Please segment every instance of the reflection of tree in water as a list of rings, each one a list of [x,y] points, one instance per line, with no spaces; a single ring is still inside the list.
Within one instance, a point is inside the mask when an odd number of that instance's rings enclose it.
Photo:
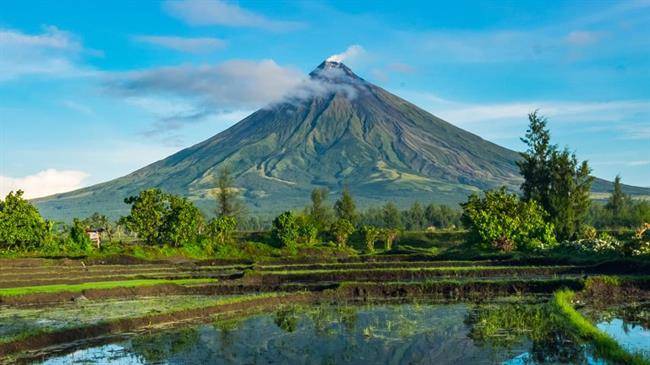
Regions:
[[[316,334],[320,336],[322,335],[331,336],[339,333],[339,326],[345,330],[349,335],[355,331],[357,318],[356,308],[352,306],[342,305],[321,305],[313,307],[304,310],[304,312],[312,321]]]
[[[498,305],[484,305],[478,306],[469,312],[465,322],[469,325],[471,329],[468,335],[479,346],[489,346],[508,349],[525,344],[528,340],[533,344],[529,351],[532,358],[537,362],[583,363],[586,361],[584,348],[578,336],[574,334],[572,330],[566,326],[564,319],[554,312],[548,304],[529,305],[521,304],[500,304]]]
[[[233,319],[217,320],[214,324],[214,328],[218,330],[217,333],[219,333],[221,343],[225,351],[234,344],[235,339],[234,332],[238,330],[242,323],[241,318],[235,318]]]
[[[298,307],[294,306],[286,306],[288,307],[283,307],[277,310],[274,317],[274,322],[278,327],[287,332],[290,333],[294,332],[296,330],[299,318],[298,317]]]
[[[132,351],[146,363],[161,363],[175,355],[189,350],[196,346],[199,341],[199,334],[197,328],[187,328],[181,330],[170,332],[164,332],[134,337],[131,341],[131,345]]]
[[[615,319],[619,319],[623,321],[623,332],[628,333],[632,327],[639,326],[645,330],[650,330],[650,303],[635,303],[629,305],[619,306],[615,306],[604,309],[600,308],[596,310],[587,311],[587,314],[593,322],[609,322]]]

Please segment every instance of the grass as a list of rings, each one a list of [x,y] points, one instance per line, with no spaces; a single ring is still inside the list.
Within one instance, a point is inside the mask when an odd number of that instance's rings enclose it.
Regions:
[[[555,293],[552,303],[561,314],[566,318],[568,323],[577,333],[582,338],[589,341],[593,344],[597,354],[602,357],[615,363],[635,365],[650,365],[650,361],[639,354],[629,352],[625,349],[615,340],[605,333],[600,330],[584,317],[573,307],[572,302],[575,293],[568,290],[563,290]]]
[[[326,270],[328,269],[304,270],[265,270],[261,272],[249,271],[250,274],[269,274],[280,275],[303,274],[320,274],[337,273],[341,272],[346,273],[386,272],[397,271],[415,272],[424,271],[460,272],[483,271],[491,271],[508,270],[517,271],[553,269],[568,269],[575,268],[575,266],[451,266],[447,267],[408,267],[386,268],[364,268],[342,269]]]
[[[10,288],[4,288],[0,289],[0,296],[13,296],[40,293],[75,292],[79,292],[90,289],[108,289],[120,287],[127,288],[131,287],[148,286],[163,284],[175,284],[179,285],[198,284],[216,282],[216,279],[198,278],[200,279],[179,279],[175,280],[169,279],[146,279],[118,281],[92,282],[77,284],[58,284],[38,286],[30,286]]]

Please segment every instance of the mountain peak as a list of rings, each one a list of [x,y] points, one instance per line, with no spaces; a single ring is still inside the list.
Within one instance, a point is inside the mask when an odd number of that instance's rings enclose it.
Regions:
[[[334,82],[349,80],[351,79],[356,80],[363,80],[354,73],[351,69],[341,62],[334,60],[328,59],[324,61],[315,69],[310,73],[310,77],[314,78],[325,79],[329,81],[336,81]]]

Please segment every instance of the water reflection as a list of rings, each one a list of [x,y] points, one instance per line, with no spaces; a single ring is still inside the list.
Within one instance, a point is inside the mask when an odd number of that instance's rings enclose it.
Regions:
[[[404,305],[346,306],[325,305],[317,306],[293,306],[281,308],[275,312],[246,318],[153,333],[117,343],[96,347],[45,361],[49,364],[88,363],[145,364],[442,364],[522,364],[555,363],[600,364],[588,355],[588,349],[571,336],[543,305],[510,304],[470,306],[464,304],[442,305]]]

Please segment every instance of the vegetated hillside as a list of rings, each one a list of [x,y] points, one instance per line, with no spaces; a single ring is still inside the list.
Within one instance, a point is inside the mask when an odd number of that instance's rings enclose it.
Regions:
[[[89,215],[97,210],[114,217],[127,213],[128,206],[122,200],[144,189],[154,187],[191,197],[202,208],[209,210],[213,203],[212,195],[219,169],[227,165],[232,171],[251,212],[273,214],[286,209],[304,206],[313,187],[327,187],[334,193],[347,184],[362,206],[385,203],[389,199],[402,206],[416,201],[454,204],[464,200],[472,192],[504,185],[516,191],[521,181],[516,164],[518,154],[459,128],[360,78],[342,63],[324,62],[310,74],[309,80],[283,100],[257,111],[230,128],[200,143],[118,179],[75,191],[35,200],[45,216],[58,219]],[[595,186],[598,191],[606,191],[611,183],[600,181]],[[650,193],[650,189],[634,188],[633,192]]]

